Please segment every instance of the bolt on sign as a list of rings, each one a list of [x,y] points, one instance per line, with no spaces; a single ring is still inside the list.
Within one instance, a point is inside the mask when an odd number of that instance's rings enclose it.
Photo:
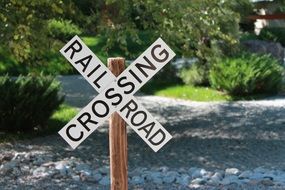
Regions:
[[[60,51],[62,54],[79,72],[99,94],[68,123],[58,132],[70,146],[74,149],[81,143],[94,131],[100,126],[110,117],[112,113],[117,112],[136,133],[156,152],[168,142],[173,137],[162,126],[136,99],[133,95],[165,65],[176,55],[160,37],[128,67],[117,77],[116,77],[82,41],[78,36],[74,36]]]

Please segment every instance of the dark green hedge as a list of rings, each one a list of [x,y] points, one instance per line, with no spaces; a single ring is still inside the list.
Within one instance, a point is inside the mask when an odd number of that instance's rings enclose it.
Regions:
[[[282,83],[282,75],[285,69],[279,64],[277,60],[273,58],[268,55],[248,54],[244,54],[238,57],[228,58],[222,59],[211,68],[210,73],[210,80],[211,86],[217,89],[228,92],[229,94],[236,95],[247,95],[261,93],[276,93],[279,89]]]
[[[26,76],[21,76],[16,79],[6,76],[0,78],[0,130],[11,131],[27,131],[38,130],[44,127],[47,121],[55,110],[56,110],[63,101],[63,97],[58,94],[60,87],[59,83],[55,81],[54,77],[41,75],[35,76],[30,74]]]

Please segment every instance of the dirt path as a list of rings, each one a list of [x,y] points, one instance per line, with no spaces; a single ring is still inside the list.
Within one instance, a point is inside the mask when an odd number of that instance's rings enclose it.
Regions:
[[[159,152],[154,154],[140,138],[130,130],[129,137],[129,142],[130,166],[150,166],[152,165],[174,167],[195,166],[210,168],[218,168],[223,169],[229,167],[237,167],[242,169],[260,167],[258,166],[276,167],[285,169],[285,97],[260,101],[217,102],[202,103],[196,102],[177,100],[152,96],[139,96],[138,99],[163,125],[175,138],[169,143]],[[80,107],[85,105],[97,94],[82,77],[77,76],[69,76],[61,79],[68,103]],[[106,146],[107,142],[105,133],[99,133],[95,132],[92,136],[94,144],[99,146],[90,146],[97,150],[103,148],[101,156],[107,157]],[[84,146],[88,146],[87,142]]]
[[[261,166],[269,169],[273,168],[285,171],[285,98],[282,97],[259,101],[217,102],[202,103],[151,96],[138,96],[138,100],[150,111],[173,136],[173,139],[157,153],[154,153],[130,128],[128,132],[128,162],[130,171],[140,168],[152,168],[167,167],[173,170],[188,169],[192,167],[200,167],[209,170],[224,170],[227,168],[237,168],[241,170],[251,170]],[[15,153],[32,153],[45,160],[37,165],[32,163],[29,167],[37,167],[46,162],[58,162],[64,160],[75,160],[86,164],[94,171],[103,166],[107,166],[109,162],[107,123],[104,124],[73,152],[58,134],[46,137],[5,144],[0,144],[1,155],[5,157],[5,155],[15,155]],[[63,84],[63,91],[67,96],[67,103],[79,107],[86,105],[96,93],[83,79],[78,76],[65,77],[60,79]],[[2,161],[0,155],[0,166]]]

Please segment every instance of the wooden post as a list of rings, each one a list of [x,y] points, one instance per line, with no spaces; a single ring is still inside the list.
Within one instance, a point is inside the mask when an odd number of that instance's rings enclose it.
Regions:
[[[110,170],[111,186],[111,190],[128,190],[127,158],[127,138],[126,125],[125,121],[121,118],[117,112],[116,112],[111,115],[109,122],[109,140],[110,162]],[[111,71],[116,77],[125,70],[125,58],[108,58],[108,66]]]

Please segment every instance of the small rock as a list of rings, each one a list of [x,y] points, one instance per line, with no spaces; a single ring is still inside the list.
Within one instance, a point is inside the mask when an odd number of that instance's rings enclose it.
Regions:
[[[253,172],[251,176],[248,177],[251,179],[255,180],[259,180],[263,179],[264,175],[264,174],[256,172],[254,172],[254,174]]]
[[[129,174],[129,176],[139,176],[144,170],[144,168],[136,168],[133,170],[128,172]]]
[[[17,160],[13,160],[11,161],[6,163],[0,166],[0,173],[6,174],[12,171],[13,171],[13,169],[19,165],[18,161]]]
[[[130,183],[134,185],[143,184],[144,183],[144,179],[142,177],[138,176],[134,176],[134,178],[133,176]]]
[[[80,172],[83,171],[90,171],[90,168],[87,164],[83,163],[79,163],[81,164],[77,164],[75,167],[75,170]]]
[[[194,171],[193,172],[191,176],[192,176],[192,179],[199,178],[200,178],[207,174],[207,171],[205,169],[201,169],[199,168]]]
[[[180,184],[181,185],[188,186],[190,182],[190,176],[189,176],[185,174],[183,174],[183,175],[179,177],[176,179],[176,183]]]
[[[80,176],[76,175],[75,175],[71,177],[73,178],[72,179],[75,181],[80,181]]]
[[[105,186],[110,185],[110,177],[106,176],[104,176],[99,182],[100,185],[104,185]]]
[[[261,173],[262,174],[267,173],[268,170],[262,167],[257,167],[259,168],[255,168],[254,171],[256,173]]]
[[[268,179],[262,179],[260,182],[260,184],[267,186],[273,186],[274,184],[272,180]]]
[[[192,175],[195,171],[199,169],[200,168],[195,167],[191,167],[188,171],[188,173],[191,177]]]
[[[221,173],[219,172],[215,172],[213,176],[211,176],[210,180],[211,182],[209,183],[215,184],[219,184],[223,177]]]
[[[228,175],[239,175],[240,173],[239,169],[235,168],[228,168],[225,170],[225,174]]]
[[[98,170],[101,174],[106,175],[110,173],[110,168],[106,166],[104,167],[102,167],[98,169]]]
[[[160,166],[159,171],[164,173],[168,171],[170,169],[168,167],[164,166],[165,167],[161,167]]]
[[[229,175],[225,177],[221,182],[221,184],[226,185],[228,185],[234,183],[239,183],[239,181],[238,176],[234,175]]]
[[[202,185],[206,184],[207,181],[205,179],[201,178],[197,178],[193,180],[192,179],[191,184]]]
[[[163,183],[162,178],[153,178],[152,181],[156,184],[162,184]]]
[[[39,166],[43,164],[52,160],[51,156],[45,155],[38,155],[33,162],[33,164]]]
[[[47,171],[46,173],[47,169],[48,168],[42,167],[40,167],[36,169],[33,171],[33,176],[36,177],[44,177],[48,175]]]
[[[253,174],[253,172],[248,170],[245,171],[244,171],[239,175],[239,179],[249,179]]]
[[[152,179],[158,178],[162,178],[162,176],[161,172],[152,172],[151,171],[150,176]]]
[[[70,170],[69,166],[68,166],[63,162],[58,162],[60,163],[56,163],[55,168],[57,170],[61,173],[60,174],[64,176],[68,174]]]
[[[14,157],[12,153],[8,153],[3,155],[1,153],[0,158],[0,163],[4,162],[5,161],[11,161],[13,157]]]
[[[97,173],[93,175],[93,180],[94,178],[95,182],[99,182],[102,178],[102,175],[99,173]]]
[[[179,176],[178,172],[173,171],[169,171],[169,173],[168,171],[164,177],[163,178],[163,182],[165,183],[169,183],[167,184],[172,183],[173,183],[178,176]]]
[[[155,172],[143,172],[145,173],[141,176],[144,178],[144,176],[146,180],[151,181],[152,181],[156,184],[161,184],[163,183],[162,179],[162,175],[161,172],[153,171]]]
[[[89,180],[90,181],[94,181],[92,179],[94,178],[91,178],[91,172],[87,171],[81,171],[79,176],[80,176],[81,181],[85,181]]]

